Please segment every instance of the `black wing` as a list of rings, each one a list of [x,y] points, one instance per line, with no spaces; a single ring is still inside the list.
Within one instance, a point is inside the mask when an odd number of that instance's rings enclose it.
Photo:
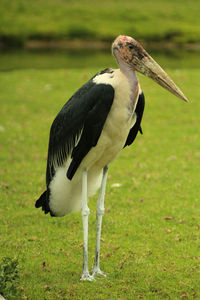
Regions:
[[[142,135],[142,133],[141,122],[145,105],[145,98],[143,92],[139,95],[139,96],[135,111],[136,117],[136,121],[133,127],[131,128],[125,144],[124,147],[131,145],[135,139],[139,130]]]
[[[55,119],[51,127],[50,134],[48,154],[46,177],[47,188],[54,175],[57,166],[61,166],[71,154],[72,160],[67,173],[67,178],[72,179],[77,169],[85,155],[89,152],[90,149],[96,145],[109,112],[114,98],[114,90],[111,85],[101,84],[96,84],[91,80],[81,87],[69,100],[63,107]]]

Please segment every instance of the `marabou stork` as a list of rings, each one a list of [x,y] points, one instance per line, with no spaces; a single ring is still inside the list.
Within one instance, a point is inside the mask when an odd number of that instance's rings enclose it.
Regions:
[[[99,265],[100,257],[100,242],[102,218],[104,211],[104,200],[108,169],[109,164],[114,160],[123,148],[133,143],[139,130],[142,134],[141,123],[145,100],[135,72],[139,72],[151,78],[157,83],[178,97],[187,102],[187,98],[163,70],[134,38],[127,36],[120,35],[115,40],[112,46],[112,50],[120,69],[108,68],[98,73],[93,77],[76,92],[63,107],[54,120],[50,132],[46,176],[46,190],[36,202],[35,207],[41,207],[45,214],[49,213],[53,216],[60,217],[75,211],[82,210],[83,232],[83,265],[82,280],[93,280],[96,274],[105,275],[101,270]],[[100,194],[97,203],[96,216],[97,220],[96,247],[94,265],[91,276],[88,270],[88,216],[90,211],[88,207],[88,196],[94,195],[100,186]]]

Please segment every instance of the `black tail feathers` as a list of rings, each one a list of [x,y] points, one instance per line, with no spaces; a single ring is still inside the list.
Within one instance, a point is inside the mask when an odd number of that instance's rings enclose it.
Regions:
[[[50,213],[51,216],[55,216],[50,209],[49,204],[49,189],[47,189],[40,197],[36,202],[35,205],[36,208],[42,207],[42,211],[43,210],[45,214]]]

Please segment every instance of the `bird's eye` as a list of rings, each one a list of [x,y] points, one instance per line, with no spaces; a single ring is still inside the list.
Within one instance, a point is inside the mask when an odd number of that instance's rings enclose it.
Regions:
[[[130,44],[131,45],[128,45],[129,50],[131,50],[135,47],[134,46]]]

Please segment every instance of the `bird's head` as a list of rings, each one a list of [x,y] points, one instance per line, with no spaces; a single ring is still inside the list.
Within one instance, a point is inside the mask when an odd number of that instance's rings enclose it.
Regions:
[[[128,67],[130,67],[152,79],[157,83],[184,101],[189,102],[185,96],[182,92],[176,85],[173,81],[166,73],[145,50],[141,45],[141,44],[131,37],[127,36],[119,35],[113,43],[112,48],[113,53],[116,59],[119,64],[124,64]]]

